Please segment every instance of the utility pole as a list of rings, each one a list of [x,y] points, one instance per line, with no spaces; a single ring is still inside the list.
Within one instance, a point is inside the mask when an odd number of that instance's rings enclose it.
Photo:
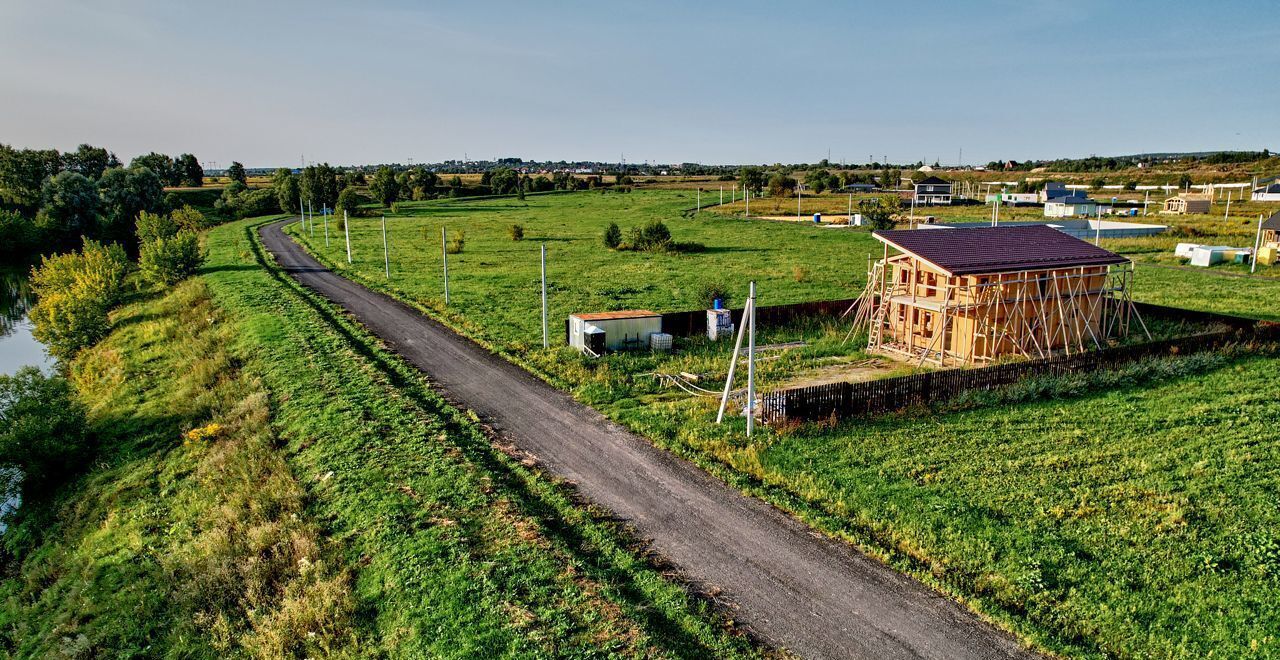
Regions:
[[[1256,272],[1257,260],[1261,245],[1261,232],[1264,214],[1259,214],[1259,218],[1255,240],[1255,245],[1252,256],[1251,273],[1252,274]]]
[[[1231,196],[1229,190],[1228,193],[1224,215],[1224,220],[1228,219],[1229,212],[1231,201]]]
[[[802,186],[798,183],[796,189],[797,195],[797,222],[800,222],[802,214],[801,209]]]
[[[442,226],[442,255],[443,273],[444,293],[445,305],[449,305],[449,288],[447,246],[447,228]]]
[[[745,205],[744,218],[749,218],[749,199],[750,197],[749,192],[744,183],[744,199]]]
[[[723,186],[722,183],[719,187],[719,200],[720,198],[719,204],[723,206]]]
[[[325,247],[328,248],[330,244],[329,241],[329,236],[327,224],[328,210],[326,205],[322,210],[323,227],[324,231]]]
[[[302,199],[300,197],[299,201],[300,217],[301,228],[305,231],[306,225],[306,214]]]
[[[548,325],[547,287],[546,276],[546,253],[545,242],[541,246],[541,305],[543,348],[549,348]]]
[[[700,185],[697,189],[697,200],[696,213],[700,213],[700,196],[701,190]]]
[[[1144,192],[1144,203],[1143,214],[1145,218],[1149,212],[1148,208],[1149,206],[1149,200],[1150,190]]]
[[[385,214],[382,214],[382,236],[384,248],[384,268],[385,276],[388,280],[390,276],[389,269],[389,252],[386,229]]]
[[[750,284],[749,294],[750,310],[749,314],[748,345],[748,377],[746,413],[747,417],[747,438],[751,437],[753,432],[755,409],[755,391],[754,368],[755,338],[756,297],[755,284],[753,280]]]
[[[313,207],[311,202],[309,199],[307,206],[309,221],[308,223],[310,236],[314,237],[314,222]]]
[[[344,208],[344,230],[348,265],[352,263],[352,257],[349,233],[349,222],[348,213]]]
[[[852,194],[850,191],[848,194],[848,205],[847,224],[851,226],[853,222],[852,213]]]

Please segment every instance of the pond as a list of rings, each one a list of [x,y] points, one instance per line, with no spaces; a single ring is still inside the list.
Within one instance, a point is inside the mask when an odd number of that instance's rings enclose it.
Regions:
[[[32,327],[26,313],[34,301],[24,271],[9,269],[0,269],[0,374],[11,375],[24,366],[36,366],[47,372],[53,367],[53,361],[46,353],[43,346],[32,335]]]
[[[25,271],[10,269],[0,269],[0,375],[11,375],[24,366],[36,366],[47,372],[51,371],[54,363],[45,351],[44,346],[33,337],[31,324],[26,314],[33,303],[33,296],[28,285]],[[21,500],[17,493],[20,474],[15,468],[0,466],[0,520],[19,506]],[[6,525],[0,521],[0,534],[5,531]]]

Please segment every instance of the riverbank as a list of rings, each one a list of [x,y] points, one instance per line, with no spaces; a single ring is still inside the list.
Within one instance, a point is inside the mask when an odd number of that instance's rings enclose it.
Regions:
[[[69,371],[102,444],[99,460],[51,502],[28,505],[5,542],[15,557],[0,586],[0,643],[22,655],[145,653],[163,655],[484,655],[751,656],[759,652],[723,618],[631,548],[624,532],[538,473],[495,449],[474,422],[430,391],[421,375],[394,359],[358,327],[262,262],[245,221],[213,229],[208,236],[209,260],[201,276],[166,294],[145,293],[113,314],[113,335],[75,359]]]

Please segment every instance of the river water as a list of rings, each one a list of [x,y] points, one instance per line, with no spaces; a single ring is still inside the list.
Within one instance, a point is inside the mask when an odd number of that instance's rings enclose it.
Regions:
[[[24,366],[36,366],[47,373],[51,371],[54,363],[45,351],[44,346],[33,337],[31,324],[26,313],[34,302],[24,270],[2,269],[0,273],[0,375],[12,375]],[[20,504],[20,499],[16,493],[18,472],[14,469],[0,466],[0,519]],[[5,523],[0,522],[0,534],[6,529]]]

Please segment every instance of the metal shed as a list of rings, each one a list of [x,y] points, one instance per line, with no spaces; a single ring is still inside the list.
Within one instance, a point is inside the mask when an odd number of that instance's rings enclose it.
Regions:
[[[662,316],[649,310],[621,310],[617,311],[573,314],[569,318],[569,342],[572,347],[597,356],[609,351],[645,348],[649,347],[650,335],[662,332]]]

